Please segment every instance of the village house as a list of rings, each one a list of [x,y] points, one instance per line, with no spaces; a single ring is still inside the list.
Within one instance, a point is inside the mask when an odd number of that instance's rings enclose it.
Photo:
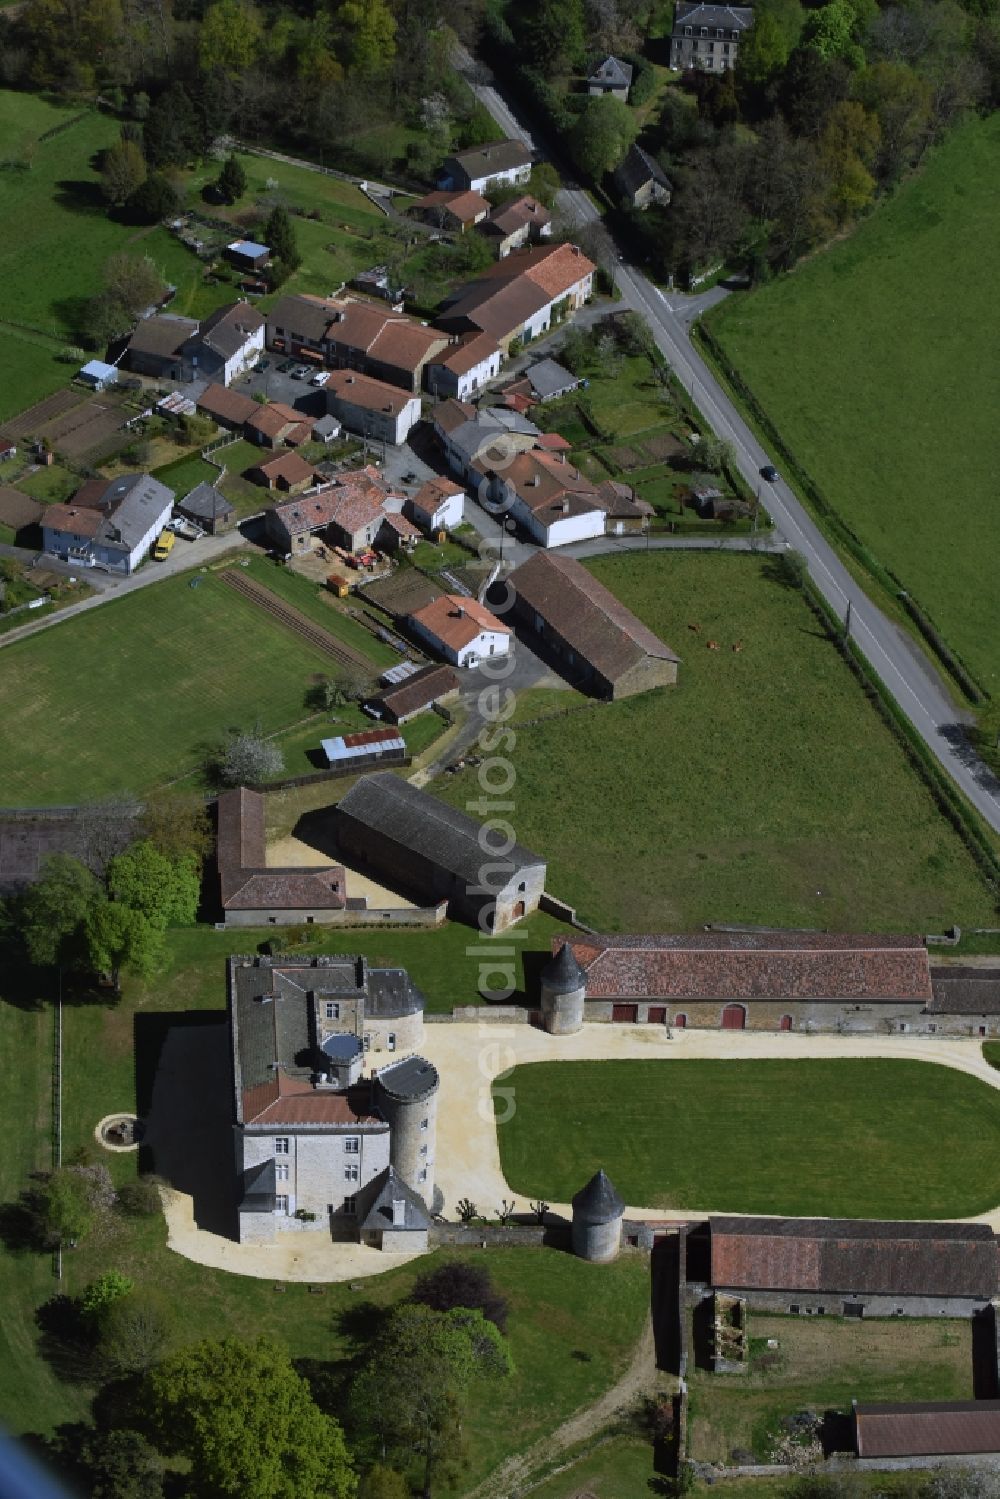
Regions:
[[[463,233],[485,220],[490,210],[490,203],[479,192],[469,191],[435,190],[410,205],[407,214],[439,229]]]
[[[485,221],[480,224],[480,231],[492,244],[498,259],[504,259],[514,250],[526,245],[531,240],[538,240],[550,236],[552,228],[552,214],[538,200],[530,196],[522,196],[495,209]]]
[[[67,503],[50,505],[45,508],[42,525],[44,552],[82,566],[96,565],[110,572],[131,574],[146,556],[171,515],[174,499],[172,491],[149,474],[133,473],[110,480],[102,478],[87,480]]]
[[[598,493],[606,512],[606,535],[641,535],[646,533],[656,512],[652,505],[639,497],[634,489],[624,481],[607,479],[599,485]]]
[[[549,548],[606,534],[606,511],[597,486],[570,462],[564,453],[535,449],[519,453],[495,468],[486,454],[471,465],[484,482],[475,487],[476,498],[490,514],[508,514],[540,547]]]
[[[452,529],[462,524],[464,517],[465,492],[462,486],[455,481],[442,477],[434,477],[423,484],[416,494],[407,500],[404,508],[414,522],[432,535]]]
[[[301,455],[293,451],[284,451],[245,472],[247,479],[271,490],[278,490],[288,493],[304,489],[315,482],[317,472]]]
[[[627,103],[633,75],[633,66],[609,54],[593,68],[587,79],[588,94],[592,96],[609,95]]]
[[[692,934],[617,935],[571,935],[566,939],[581,973],[582,1020],[715,1028],[855,1034],[946,1030],[941,1017],[928,1015],[933,994],[927,950],[920,937],[888,934],[858,935],[832,933],[704,931]]]
[[[701,0],[677,0],[671,37],[670,66],[674,69],[694,68],[720,72],[735,68],[742,34],[753,25],[753,8],[748,6],[705,3]]]
[[[248,440],[261,446],[275,448],[281,445],[298,446],[309,441],[312,433],[312,422],[293,407],[279,402],[272,402],[265,404],[255,403],[253,412],[249,415],[244,425],[245,434]]]
[[[614,183],[619,195],[626,206],[637,210],[644,210],[655,204],[669,205],[672,194],[672,185],[668,177],[655,158],[637,144],[633,144],[613,174]]]
[[[472,332],[462,336],[429,362],[426,369],[427,388],[432,394],[440,398],[453,398],[466,402],[500,373],[503,357],[495,341],[487,334]]]
[[[260,404],[250,397],[216,383],[210,383],[196,399],[196,408],[200,413],[213,420],[220,426],[232,431],[241,430],[256,414]]]
[[[136,373],[153,378],[185,383],[197,379],[205,379],[227,386],[255,365],[264,348],[265,319],[255,308],[245,301],[222,306],[201,322],[172,314],[160,313],[141,320],[130,337],[125,356],[126,367]]]
[[[235,506],[215,487],[203,481],[192,490],[176,505],[179,513],[199,526],[210,535],[222,534],[235,528],[237,516]]]
[[[688,1266],[693,1280],[704,1257],[707,1234],[708,1283],[714,1291],[743,1297],[753,1310],[852,1317],[919,1316],[971,1317],[986,1309],[998,1292],[998,1246],[990,1225],[978,1223],[906,1222],[713,1216],[705,1227],[688,1235]]]
[[[340,955],[299,960],[233,956],[228,962],[227,1011],[232,1062],[232,1118],[240,1243],[269,1244],[288,1232],[316,1232],[336,1238],[352,1238],[387,1251],[425,1249],[434,1189],[438,1079],[436,1068],[412,1051],[422,1037],[425,1000],[404,969],[371,965],[365,957]],[[409,1052],[369,1071],[372,1053]]]
[[[475,667],[483,659],[508,654],[512,630],[475,599],[462,595],[444,594],[408,616],[408,623],[415,634],[446,660],[459,667]]]
[[[422,388],[425,365],[449,346],[450,336],[391,308],[377,306],[372,302],[343,298],[325,299],[307,295],[285,295],[267,313],[267,340],[269,347],[335,370],[352,369],[414,394]]]
[[[329,413],[342,423],[343,427],[368,439],[374,439],[397,446],[405,442],[411,430],[421,418],[421,403],[418,395],[412,395],[396,386],[350,370],[334,370],[324,388]]]
[[[481,459],[485,469],[504,464],[515,454],[532,449],[541,435],[538,427],[520,413],[501,407],[480,407],[455,399],[449,399],[435,407],[431,415],[432,428],[441,445],[447,465],[457,477],[478,488],[483,482],[483,470],[476,466]]]
[[[261,793],[242,787],[221,793],[217,800],[216,864],[219,883],[219,900],[226,927],[327,923],[337,919],[346,908],[346,883],[344,867],[334,864],[322,867],[268,867],[266,858],[265,799]]]
[[[196,320],[172,314],[159,313],[139,321],[129,339],[124,361],[127,368],[135,373],[156,379],[183,382],[190,378],[185,349],[198,334],[199,324]]]
[[[315,492],[276,506],[266,514],[265,523],[269,538],[285,553],[299,553],[310,549],[314,535],[354,552],[376,545],[388,516],[400,517],[406,495],[389,487],[373,465],[361,469],[344,472]]]
[[[529,180],[532,168],[532,155],[522,143],[508,139],[501,139],[455,153],[444,161],[440,184],[442,188],[482,194],[503,185],[525,183]]]
[[[495,586],[514,601],[506,618],[523,630],[542,653],[554,657],[559,669],[576,685],[595,696],[615,700],[676,682],[679,657],[576,560],[539,552],[515,569],[504,582]]]
[[[419,669],[398,682],[387,685],[383,690],[365,702],[365,711],[380,721],[400,725],[433,707],[453,701],[458,697],[458,676],[449,666],[431,664]]]
[[[995,1469],[1000,1453],[1000,1399],[966,1401],[895,1403],[853,1403],[852,1416],[855,1455],[863,1466],[892,1460],[894,1467],[925,1467],[931,1461],[953,1458],[990,1459],[988,1466]]]
[[[592,295],[595,266],[576,245],[563,244],[517,249],[446,299],[437,320],[439,327],[456,334],[479,330],[490,335],[506,354],[515,339],[524,343],[548,331],[553,323],[581,308]]]
[[[560,398],[575,391],[580,386],[580,380],[567,369],[551,358],[544,358],[531,365],[517,384],[518,388],[523,384],[533,403],[543,403],[547,401]],[[511,388],[505,386],[505,391]]]
[[[447,900],[449,917],[466,921],[484,931],[503,931],[537,908],[544,891],[546,866],[540,857],[517,843],[503,854],[493,853],[478,821],[386,770],[360,778],[338,803],[336,817],[338,845],[346,857],[374,871],[376,875],[417,894],[422,900]]]

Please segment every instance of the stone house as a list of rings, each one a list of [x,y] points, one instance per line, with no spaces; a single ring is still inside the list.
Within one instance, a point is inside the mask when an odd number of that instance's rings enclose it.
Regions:
[[[247,479],[270,489],[289,493],[306,488],[315,481],[316,473],[312,466],[299,454],[293,451],[284,451],[247,471]]]
[[[893,1460],[893,1467],[925,1467],[929,1461],[953,1458],[969,1458],[995,1469],[1000,1455],[1000,1400],[984,1399],[968,1401],[897,1403],[853,1403],[852,1417],[855,1455],[863,1463]]]
[[[412,394],[421,390],[426,364],[449,345],[449,335],[391,308],[352,298],[323,298],[307,295],[283,295],[267,314],[267,341],[270,348],[303,357],[320,367],[354,370]]]
[[[472,818],[387,771],[361,777],[338,803],[336,817],[338,845],[346,856],[424,899],[447,900],[450,915],[486,930],[503,931],[537,908],[544,891],[546,866],[540,857],[517,843],[504,854],[489,853],[489,841],[481,841],[482,826]]]
[[[374,546],[389,515],[400,518],[406,495],[389,487],[372,464],[364,468],[345,472],[315,491],[274,507],[264,518],[268,535],[284,552],[302,552],[310,549],[314,534],[354,552]]]
[[[888,934],[858,935],[828,933],[706,931],[692,934],[638,935],[569,935],[566,939],[585,976],[586,1020],[739,1030],[808,1031],[862,1034],[929,1030],[928,1015],[933,995],[927,951],[920,937]]]
[[[633,75],[633,66],[609,54],[593,68],[587,79],[587,90],[589,95],[596,96],[609,95],[627,103]]]
[[[532,166],[531,153],[521,142],[509,139],[502,139],[458,152],[446,159],[443,165],[441,187],[468,192],[484,193],[503,185],[525,183],[530,177]]]
[[[410,615],[407,621],[413,632],[433,650],[454,666],[472,667],[491,657],[506,655],[510,650],[511,629],[475,599],[462,595],[441,595]]]
[[[671,37],[670,66],[674,69],[698,68],[703,70],[720,72],[735,68],[742,36],[753,25],[753,10],[751,6],[704,3],[700,0],[677,0]]]
[[[538,552],[514,570],[498,588],[513,596],[510,617],[547,656],[554,657],[560,671],[590,694],[612,701],[676,683],[679,657],[576,560]]]
[[[463,335],[428,363],[426,372],[428,388],[432,394],[440,398],[455,398],[465,403],[488,383],[499,375],[503,356],[495,341],[486,333],[472,332]]]
[[[463,233],[485,220],[490,210],[490,203],[479,192],[471,191],[435,190],[410,205],[407,214],[440,229]]]
[[[245,422],[244,430],[246,439],[260,446],[276,448],[282,445],[298,446],[311,440],[312,422],[293,407],[281,402],[270,402],[266,404],[254,403],[254,409]]]
[[[506,355],[513,341],[527,342],[548,331],[554,323],[580,309],[591,296],[596,267],[575,244],[524,247],[513,252],[445,299],[437,320],[439,327],[455,334],[479,330],[490,335]]]
[[[265,796],[243,786],[221,793],[216,802],[216,866],[219,884],[219,901],[226,927],[251,927],[330,923],[341,920],[347,904],[345,870],[335,863],[324,867],[268,867],[266,855]]]
[[[265,318],[251,304],[242,301],[221,307],[200,322],[168,313],[155,314],[140,321],[130,337],[125,357],[126,367],[136,373],[159,379],[184,382],[202,378],[226,386],[256,364],[264,348]]]
[[[854,1317],[907,1315],[969,1317],[986,1309],[999,1292],[997,1242],[990,1226],[982,1223],[892,1222],[829,1219],[793,1219],[714,1216],[708,1222],[708,1282],[713,1290],[745,1297],[752,1309],[790,1313]],[[688,1240],[688,1264],[698,1265],[699,1232],[692,1230]]]
[[[571,463],[564,452],[538,448],[517,454],[495,468],[486,455],[471,466],[480,479],[475,488],[477,498],[489,514],[508,514],[539,546],[548,549],[605,534],[607,517],[598,486]]]
[[[439,476],[426,481],[412,497],[406,501],[405,508],[415,522],[431,534],[454,528],[462,524],[464,517],[465,491],[463,487],[455,481]]]
[[[241,430],[256,414],[260,404],[248,396],[217,383],[210,383],[196,399],[197,410],[228,430],[235,431]]]
[[[552,231],[552,214],[538,200],[530,196],[524,196],[498,207],[479,227],[484,237],[491,241],[498,259],[504,259],[514,250],[527,244],[550,236]]]
[[[235,506],[214,486],[202,481],[179,502],[177,508],[181,515],[191,520],[211,535],[222,534],[235,528],[237,517]]]
[[[172,314],[155,314],[139,321],[129,339],[124,361],[128,370],[151,378],[172,381],[184,381],[189,378],[185,350],[198,333],[200,324],[196,320]]]
[[[422,416],[420,398],[384,381],[347,370],[335,370],[330,376],[325,387],[328,412],[339,420],[344,427],[369,439],[375,439],[394,445],[401,445]]]
[[[144,559],[173,512],[174,492],[148,474],[134,473],[111,479],[99,478],[86,481],[68,503],[47,505],[42,519],[43,551],[81,566],[98,566],[110,572],[130,575]]]
[[[392,724],[402,724],[437,704],[444,704],[458,697],[458,676],[449,666],[431,664],[418,670],[400,682],[389,685],[366,702],[365,710],[381,721]]]
[[[339,1238],[363,1238],[388,1250],[425,1248],[428,1207],[433,1202],[438,1074],[432,1065],[412,1052],[422,1037],[424,998],[403,969],[371,966],[365,957],[338,956],[296,960],[236,956],[229,958],[227,1006],[232,1062],[234,1156],[238,1191],[239,1242],[270,1243],[290,1231],[313,1231]],[[369,1068],[372,1052],[410,1052],[380,1068]],[[390,1191],[389,1220],[370,1217],[387,1186]],[[391,1206],[397,1181],[407,1188],[404,1209]]]
[[[625,205],[633,209],[644,210],[655,204],[669,205],[673,190],[671,182],[657,161],[640,146],[634,143],[612,175],[618,193]]]

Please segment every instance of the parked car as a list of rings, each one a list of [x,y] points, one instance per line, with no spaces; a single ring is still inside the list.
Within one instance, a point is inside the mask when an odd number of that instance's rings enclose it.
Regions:
[[[270,368],[271,361],[268,359],[261,359],[258,364],[257,369],[263,372]]]
[[[164,529],[160,534],[156,542],[153,553],[154,560],[162,561],[168,559],[176,540],[174,533],[168,529]]]
[[[292,359],[286,359],[277,366],[278,373],[288,374],[290,372],[295,368],[295,361]]]
[[[299,365],[291,370],[290,374],[293,379],[301,380],[309,378],[311,371],[311,367],[307,365]]]
[[[330,377],[330,373],[326,371],[320,371],[311,377],[310,384],[315,387],[322,387],[326,385]]]
[[[185,517],[176,517],[167,523],[166,530],[170,531],[176,535],[193,542],[205,536],[205,531],[194,522]]]
[[[767,464],[761,467],[760,472],[761,476],[767,481],[771,483],[777,482],[779,478],[779,473],[775,466]]]

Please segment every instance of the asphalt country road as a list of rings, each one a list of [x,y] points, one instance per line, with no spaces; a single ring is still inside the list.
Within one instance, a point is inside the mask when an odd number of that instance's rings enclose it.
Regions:
[[[678,294],[668,297],[636,268],[621,262],[616,269],[623,306],[643,315],[659,348],[716,434],[733,445],[743,477],[760,495],[782,536],[804,559],[813,582],[835,613],[845,619],[850,604],[850,635],[937,760],[995,833],[1000,831],[1000,779],[977,757],[966,732],[968,715],[957,706],[945,682],[912,639],[865,595],[788,485],[781,480],[769,485],[761,479],[760,469],[771,460],[690,341],[690,325],[701,310],[722,295],[719,291],[692,298]],[[477,96],[506,134],[536,151],[539,147],[492,85],[476,81],[475,63],[467,55],[458,62],[469,78]],[[601,222],[601,214],[589,195],[577,187],[568,186],[559,194],[559,207],[581,225]]]

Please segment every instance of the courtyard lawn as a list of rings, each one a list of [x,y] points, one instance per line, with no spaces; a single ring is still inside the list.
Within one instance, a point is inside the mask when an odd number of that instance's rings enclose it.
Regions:
[[[751,1358],[749,1375],[737,1378],[713,1375],[695,1365],[690,1374],[688,1439],[690,1456],[697,1461],[728,1463],[734,1450],[752,1454],[755,1461],[767,1461],[783,1431],[782,1420],[803,1410],[851,1412],[851,1401],[935,1401],[973,1398],[972,1334],[970,1321],[909,1319],[849,1321],[827,1317],[808,1318],[750,1313],[749,1325]],[[768,1350],[768,1339],[778,1344],[776,1350]]]
[[[518,1104],[510,1121],[498,1127],[502,1167],[512,1189],[524,1197],[568,1201],[600,1166],[605,1167],[622,1197],[630,1205],[733,1213],[891,1218],[959,1218],[983,1213],[1000,1205],[1000,1092],[955,1069],[916,1061],[868,1058],[825,1060],[692,1060],[571,1061],[524,1065],[505,1076],[502,1087]]]
[[[0,781],[10,804],[37,805],[72,802],[128,790],[140,792],[185,774],[201,764],[209,744],[231,728],[259,725],[268,734],[303,718],[303,694],[313,674],[326,668],[329,660],[210,574],[169,578],[0,651],[0,714],[5,730],[0,743]]]
[[[731,297],[710,315],[711,327],[788,445],[840,515],[915,597],[984,687],[994,693],[1000,683],[1000,616],[995,605],[994,564],[1000,540],[995,494],[1000,445],[994,414],[1000,402],[1000,370],[996,358],[1000,319],[982,249],[1000,237],[1000,201],[996,170],[1000,141],[1000,114],[954,129],[917,175],[850,236],[749,297]]]
[[[778,580],[774,560],[739,554],[635,553],[593,560],[589,569],[682,657],[676,686],[519,731],[512,757],[517,773],[514,820],[518,838],[547,857],[549,890],[573,905],[588,924],[611,930],[683,930],[715,920],[849,930],[942,930],[950,924],[995,926],[994,903],[969,856],[797,592]],[[446,800],[461,806],[470,794],[474,770],[433,786]]]
[[[401,656],[349,615],[343,602],[338,600],[326,589],[281,563],[255,555],[249,561],[248,574],[342,640],[347,645],[367,657],[373,665],[373,681],[381,670],[399,663]],[[327,674],[334,677],[338,674],[336,662],[330,661]],[[347,600],[348,608],[358,608],[357,603]]]

